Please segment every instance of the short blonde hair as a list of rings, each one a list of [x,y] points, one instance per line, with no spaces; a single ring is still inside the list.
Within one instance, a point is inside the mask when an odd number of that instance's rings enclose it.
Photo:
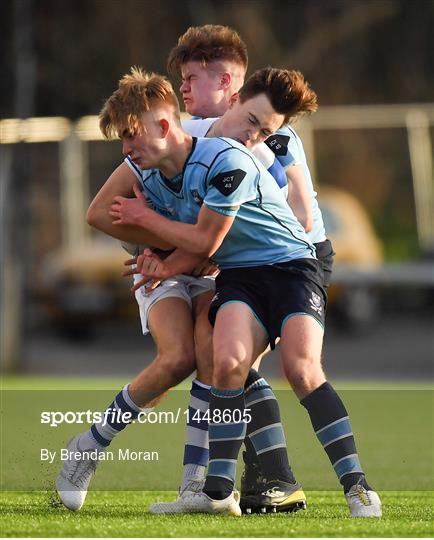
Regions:
[[[119,81],[118,89],[107,99],[99,115],[99,127],[104,136],[108,139],[117,138],[126,128],[132,133],[140,133],[142,129],[141,114],[149,111],[157,104],[168,105],[173,111],[175,117],[180,121],[180,112],[178,100],[171,84],[165,77],[154,73],[146,73],[141,67],[132,67],[129,74],[125,74]]]

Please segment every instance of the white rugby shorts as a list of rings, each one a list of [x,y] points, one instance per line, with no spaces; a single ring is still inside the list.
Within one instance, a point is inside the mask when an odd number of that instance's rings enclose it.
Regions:
[[[210,276],[196,277],[180,274],[161,282],[159,286],[150,293],[146,295],[144,286],[134,292],[138,304],[143,335],[149,334],[148,321],[149,313],[152,307],[159,301],[165,298],[175,297],[180,298],[187,302],[191,309],[192,306],[192,299],[201,294],[206,292],[215,290],[215,278]],[[140,274],[134,274],[134,284],[144,276]]]

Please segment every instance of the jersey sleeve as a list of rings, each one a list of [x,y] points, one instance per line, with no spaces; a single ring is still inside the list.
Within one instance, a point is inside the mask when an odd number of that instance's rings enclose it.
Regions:
[[[151,205],[154,210],[160,213],[164,213],[164,206],[160,198],[154,190],[150,189],[147,184],[147,180],[152,176],[154,170],[142,170],[127,156],[124,161],[132,171],[138,179],[140,188],[147,200]]]
[[[183,130],[192,136],[197,137],[205,137],[207,133],[212,125],[218,118],[209,118],[205,119],[192,119],[186,120],[182,119],[181,123]]]
[[[264,166],[273,177],[278,185],[281,189],[287,187],[287,178],[283,167],[272,150],[264,143],[260,143],[253,148],[252,152],[257,158]]]
[[[207,179],[207,187],[204,199],[204,204],[211,209],[226,215],[235,215],[240,205],[246,202],[257,199],[257,191],[260,174],[260,170],[252,155],[246,151],[235,148],[230,148],[223,152],[218,156],[208,172]]]
[[[274,134],[269,137],[264,143],[271,149],[282,166],[285,170],[288,166],[295,165],[302,163],[302,157],[297,135],[287,126],[283,126]]]
[[[141,184],[143,178],[142,171],[131,159],[128,155],[124,160],[124,162],[132,171],[140,182]]]

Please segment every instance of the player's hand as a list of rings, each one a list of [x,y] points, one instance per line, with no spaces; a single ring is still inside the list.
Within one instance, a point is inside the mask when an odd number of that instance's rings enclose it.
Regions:
[[[109,215],[114,218],[113,224],[120,225],[140,225],[142,219],[146,219],[147,214],[153,211],[149,209],[148,204],[143,194],[136,183],[133,186],[135,198],[127,198],[120,196],[115,197],[109,211]]]
[[[161,259],[149,249],[145,249],[143,253],[137,257],[126,261],[125,265],[133,267],[126,271],[122,275],[127,276],[137,274],[142,274],[143,278],[137,281],[132,288],[132,292],[145,285],[145,292],[148,293],[155,289],[161,282],[169,276],[169,269],[162,259]]]
[[[208,276],[216,276],[219,272],[219,268],[208,259],[206,259],[201,263],[196,266],[191,273],[191,275],[195,277]]]

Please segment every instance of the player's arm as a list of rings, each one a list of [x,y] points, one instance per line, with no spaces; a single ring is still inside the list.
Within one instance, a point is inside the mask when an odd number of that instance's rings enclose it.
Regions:
[[[148,231],[136,226],[121,226],[113,224],[113,220],[109,214],[110,207],[115,196],[131,197],[134,196],[133,186],[136,184],[137,180],[136,176],[126,163],[121,163],[110,176],[93,200],[87,212],[87,222],[95,228],[117,239],[135,244],[145,244],[154,246],[166,250],[174,247]]]
[[[137,200],[116,196],[111,207],[110,214],[114,220],[114,225],[134,225],[142,227],[152,234],[164,239],[172,245],[186,251],[202,257],[210,257],[220,246],[224,238],[229,231],[235,218],[237,208],[230,208],[234,215],[223,214],[210,209],[204,204],[201,209],[196,224],[188,224],[170,220],[162,216],[146,206],[140,199],[141,195],[137,186],[133,186]]]
[[[299,221],[304,228],[306,232],[311,232],[313,225],[313,217],[312,206],[304,173],[303,165],[299,164],[295,164],[293,165],[289,165],[285,170],[288,183],[288,203]]]
[[[306,181],[303,165],[300,158],[300,149],[299,144],[295,135],[287,126],[283,126],[277,133],[272,135],[265,143],[275,154],[277,158],[285,170],[286,177],[288,185],[288,192],[287,201],[297,218],[304,228],[306,232],[311,232],[313,225],[313,214],[307,179]]]
[[[182,273],[196,276],[205,275],[212,275],[218,270],[210,261],[209,259],[177,248],[168,256],[163,260],[166,267],[163,275],[163,279]],[[156,275],[151,277],[162,277]]]
[[[146,249],[142,254],[135,258],[128,260],[125,264],[133,267],[125,272],[123,276],[127,276],[140,273],[143,277],[134,284],[132,290],[136,290],[142,286],[145,286],[146,292],[149,292],[157,286],[160,282],[178,274],[185,273],[193,273],[194,269],[208,260],[200,256],[178,249],[163,260],[150,250]]]

